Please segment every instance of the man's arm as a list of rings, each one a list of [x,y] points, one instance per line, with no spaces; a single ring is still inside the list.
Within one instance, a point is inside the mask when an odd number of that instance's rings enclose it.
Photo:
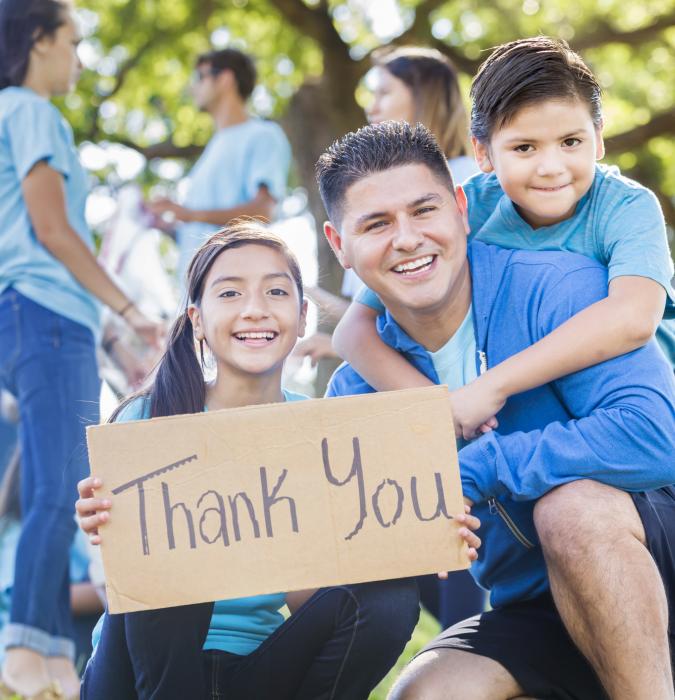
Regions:
[[[190,209],[180,205],[169,199],[160,199],[149,203],[148,207],[156,216],[161,217],[170,211],[177,221],[184,222],[198,222],[221,226],[227,225],[232,220],[241,217],[251,217],[271,221],[276,202],[265,185],[261,185],[256,194],[252,199],[240,205],[231,208],[203,210]]]

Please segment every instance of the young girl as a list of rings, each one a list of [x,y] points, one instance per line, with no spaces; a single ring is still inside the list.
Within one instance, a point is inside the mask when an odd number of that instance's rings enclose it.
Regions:
[[[85,674],[82,698],[196,698],[225,696],[229,698],[364,699],[394,663],[412,632],[418,616],[418,593],[413,580],[398,580],[263,596],[104,617],[100,641]],[[304,330],[306,307],[298,264],[281,240],[253,223],[238,223],[218,232],[197,251],[188,270],[189,304],[172,329],[169,344],[150,390],[127,401],[117,413],[117,421],[187,413],[306,398],[281,389],[283,362]],[[93,476],[79,483],[81,499],[76,506],[84,529],[99,544],[98,527],[108,520],[111,502],[93,497],[102,482]],[[207,384],[194,347],[197,339],[202,359],[206,347],[215,361],[216,378]],[[468,514],[460,515],[465,525],[460,531],[475,558],[477,520]],[[279,610],[286,603],[293,614],[284,622]]]
[[[21,419],[20,442],[22,465],[22,530],[17,549],[10,621],[4,631],[5,655],[0,683],[0,699],[17,692],[34,697],[74,697],[80,685],[73,662],[74,648],[69,596],[68,553],[76,529],[71,510],[77,481],[87,473],[84,425],[98,422],[99,381],[95,345],[100,333],[100,303],[107,305],[148,342],[157,343],[161,328],[143,315],[105,272],[93,254],[93,239],[85,220],[87,180],[76,151],[72,131],[49,99],[69,93],[83,68],[77,56],[79,34],[70,4],[64,0],[1,0],[0,5],[0,244],[0,382],[17,398]]]

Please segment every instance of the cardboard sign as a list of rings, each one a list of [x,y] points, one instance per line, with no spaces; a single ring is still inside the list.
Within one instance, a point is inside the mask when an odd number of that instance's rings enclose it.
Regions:
[[[447,387],[433,387],[352,397],[291,402],[92,427],[87,432],[91,469],[105,483],[100,495],[113,499],[110,521],[101,530],[109,609],[116,613],[325,586],[395,578],[469,567],[453,515],[464,512]]]

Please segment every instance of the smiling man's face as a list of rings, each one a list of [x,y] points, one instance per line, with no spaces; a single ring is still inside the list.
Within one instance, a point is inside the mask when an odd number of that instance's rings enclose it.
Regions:
[[[458,302],[458,290],[465,288],[468,274],[466,201],[460,189],[457,196],[424,164],[410,164],[387,170],[362,178],[347,189],[341,209],[342,215],[338,230],[330,223],[325,225],[325,232],[341,264],[347,268],[351,267],[369,288],[376,292],[395,318],[398,311],[436,313]]]

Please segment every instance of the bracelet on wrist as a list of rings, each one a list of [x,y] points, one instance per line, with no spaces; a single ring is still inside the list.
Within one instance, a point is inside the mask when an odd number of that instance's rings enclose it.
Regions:
[[[134,303],[133,301],[129,301],[118,313],[119,316],[124,318],[127,312],[134,307]]]

